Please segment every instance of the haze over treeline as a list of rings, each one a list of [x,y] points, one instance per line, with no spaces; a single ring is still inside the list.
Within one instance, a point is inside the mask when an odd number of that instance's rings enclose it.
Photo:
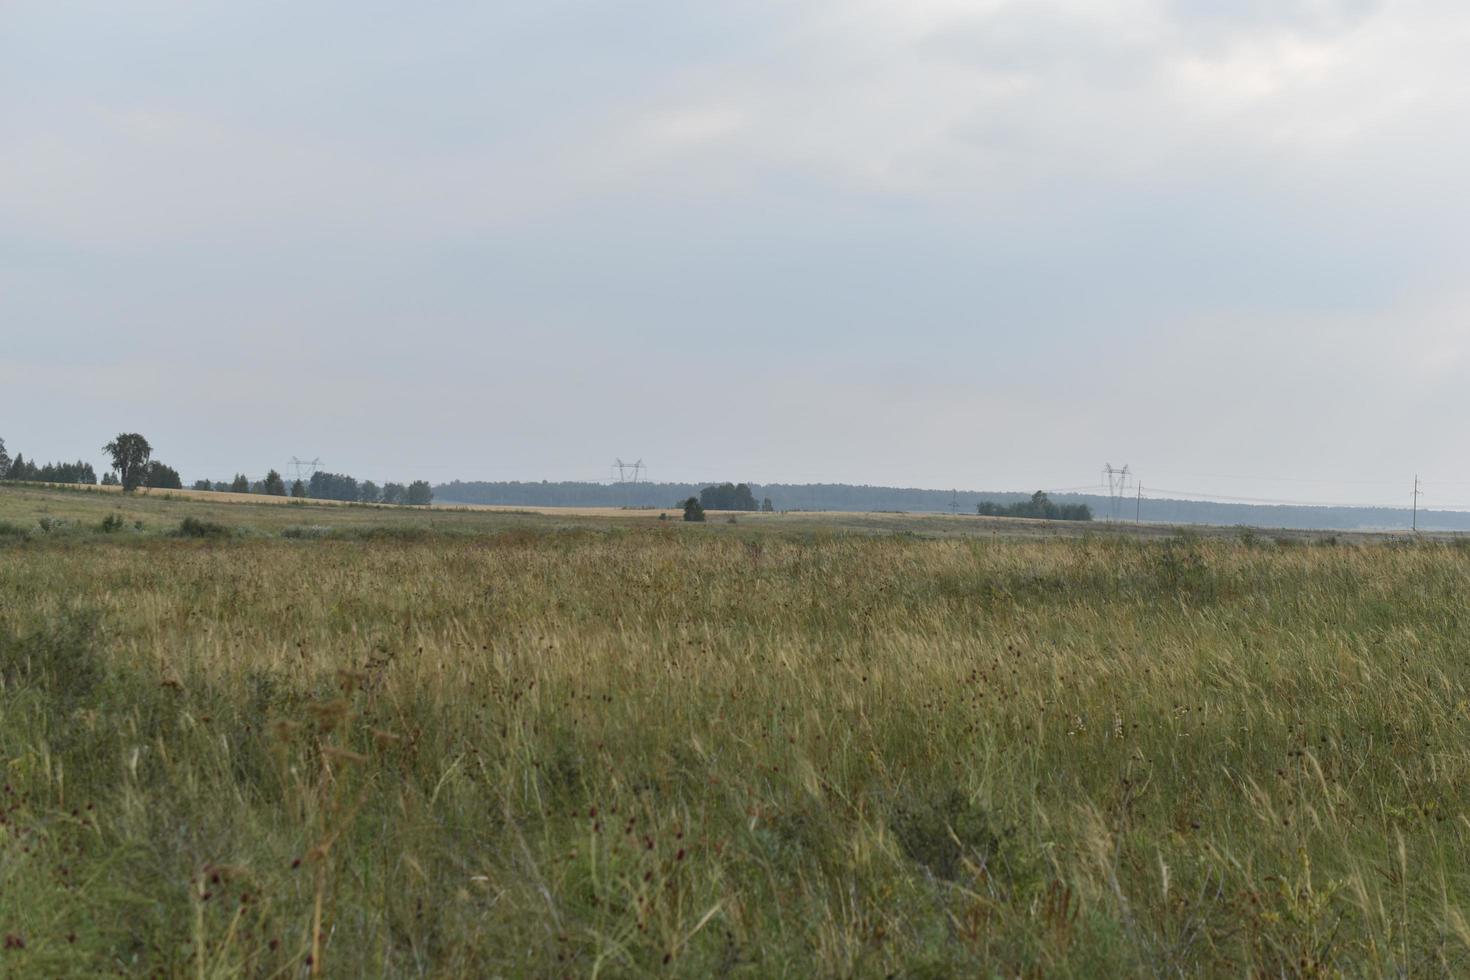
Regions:
[[[1331,530],[1406,529],[1410,522],[1410,511],[1396,508],[1275,505],[1129,497],[1116,502],[1117,520],[1165,523],[1230,525]],[[432,488],[436,502],[517,506],[646,507],[670,508],[722,480],[696,483],[503,482],[455,481]],[[977,505],[988,503],[1007,505],[1026,502],[1032,493],[1001,491],[960,491],[839,484],[748,483],[755,499],[770,498],[776,510],[869,511],[975,514]],[[1470,531],[1470,512],[1420,510],[1417,523],[1421,530]],[[1108,520],[1115,514],[1115,502],[1105,494],[1051,493],[1050,498],[1059,505],[1088,505],[1096,520]]]

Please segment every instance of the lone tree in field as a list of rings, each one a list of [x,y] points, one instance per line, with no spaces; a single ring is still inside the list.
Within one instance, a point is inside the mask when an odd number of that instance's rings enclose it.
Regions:
[[[125,492],[131,492],[144,483],[147,473],[147,467],[152,451],[151,446],[142,435],[135,433],[122,433],[102,449],[111,456],[113,467],[119,475],[122,488]]]
[[[263,492],[268,495],[283,496],[287,496],[287,489],[283,479],[279,472],[273,469],[268,472],[263,482]]]
[[[705,511],[698,498],[694,497],[690,497],[683,503],[683,520],[686,522],[705,522]]]
[[[420,480],[412,482],[407,488],[405,496],[407,504],[418,506],[428,506],[432,501],[432,491],[430,485],[425,481]]]

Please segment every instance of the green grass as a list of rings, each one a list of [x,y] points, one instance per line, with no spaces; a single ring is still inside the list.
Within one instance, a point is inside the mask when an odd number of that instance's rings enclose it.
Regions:
[[[1283,546],[1269,538],[1025,539],[786,533],[776,526],[701,527],[337,508],[259,507],[0,491],[0,560],[0,975],[365,975],[1118,976],[1456,976],[1470,971],[1470,755],[1467,751],[1470,550],[1442,544]],[[185,518],[229,529],[188,537]],[[125,526],[105,532],[99,522],[118,506]],[[62,524],[40,530],[34,508]]]

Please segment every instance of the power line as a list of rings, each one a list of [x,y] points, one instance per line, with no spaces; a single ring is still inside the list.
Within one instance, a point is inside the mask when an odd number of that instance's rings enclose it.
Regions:
[[[1239,480],[1244,481],[1305,483],[1327,485],[1343,485],[1386,486],[1401,485],[1400,481],[1384,480],[1350,480],[1307,478],[1253,474],[1246,475],[1234,474],[1204,473],[1168,470],[1164,470],[1166,477],[1170,474],[1209,479]]]
[[[288,465],[294,470],[296,481],[305,483],[309,482],[324,462],[318,457],[307,461],[293,455]]]
[[[1195,491],[1185,491],[1150,487],[1148,499],[1155,500],[1174,499],[1221,503],[1261,504],[1266,505],[1362,509],[1403,510],[1403,503],[1374,503],[1295,500],[1224,495]],[[1441,504],[1439,510],[1470,510],[1470,504],[1456,504]],[[1159,497],[1154,494],[1165,494],[1169,497]],[[1421,489],[1420,496],[1425,495]]]
[[[1131,474],[1129,465],[1125,464],[1121,469],[1113,467],[1111,463],[1107,463],[1102,471],[1104,480],[1107,486],[1111,505],[1110,510],[1111,520],[1116,521],[1118,517],[1120,499],[1130,487]]]
[[[612,469],[615,473],[615,482],[622,484],[635,484],[639,483],[646,469],[646,465],[641,458],[632,463],[626,463],[618,457],[612,465]]]

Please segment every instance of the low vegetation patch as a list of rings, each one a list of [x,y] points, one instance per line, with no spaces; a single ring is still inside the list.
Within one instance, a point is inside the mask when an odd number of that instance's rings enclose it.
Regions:
[[[231,528],[223,524],[191,517],[185,517],[180,523],[175,533],[176,537],[189,538],[205,538],[216,539],[229,537],[234,533]]]
[[[332,527],[321,525],[302,525],[284,528],[280,533],[283,538],[299,540],[311,540],[325,538],[332,533]]]

